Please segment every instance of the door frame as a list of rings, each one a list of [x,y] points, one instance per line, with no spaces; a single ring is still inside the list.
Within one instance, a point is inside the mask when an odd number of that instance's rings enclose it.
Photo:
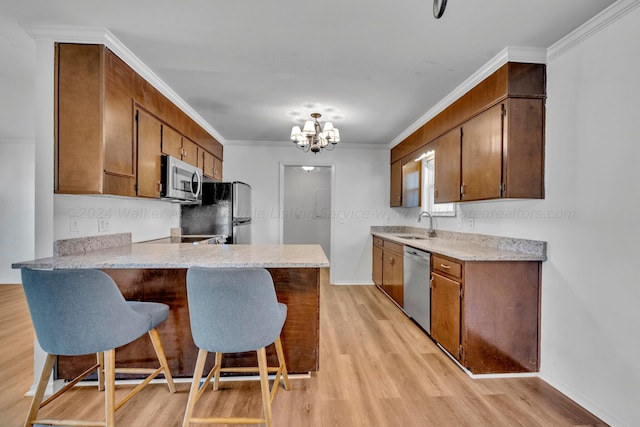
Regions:
[[[335,163],[299,162],[279,162],[279,203],[278,222],[279,226],[278,239],[278,244],[283,244],[284,226],[284,178],[285,167],[300,167],[304,166],[325,167],[330,167],[330,189],[331,193],[330,198],[330,250],[329,261],[331,266],[334,264],[333,260],[335,252],[335,216],[334,214],[336,186],[335,179]],[[333,284],[333,269],[331,268],[329,270],[330,275],[329,282]]]

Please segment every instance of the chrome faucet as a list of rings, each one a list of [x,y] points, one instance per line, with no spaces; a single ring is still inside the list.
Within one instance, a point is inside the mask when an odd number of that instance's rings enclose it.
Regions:
[[[425,210],[420,213],[417,220],[419,222],[421,222],[422,216],[425,215],[429,216],[430,221],[429,225],[428,236],[431,237],[436,237],[436,233],[434,229],[433,228],[433,218],[432,214],[428,211]]]

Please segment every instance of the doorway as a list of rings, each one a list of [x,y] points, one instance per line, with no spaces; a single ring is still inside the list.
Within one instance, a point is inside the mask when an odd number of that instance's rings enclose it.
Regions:
[[[280,204],[281,212],[280,243],[285,244],[317,244],[321,246],[328,259],[331,260],[332,232],[332,206],[333,166],[323,166],[287,165],[281,164],[281,185]]]

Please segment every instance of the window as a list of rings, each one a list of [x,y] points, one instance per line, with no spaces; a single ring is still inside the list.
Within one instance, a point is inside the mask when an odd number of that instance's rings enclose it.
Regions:
[[[435,155],[434,151],[429,151],[422,160],[423,175],[423,182],[422,189],[423,193],[422,198],[422,209],[428,211],[435,216],[456,216],[456,203],[434,203],[434,181]]]

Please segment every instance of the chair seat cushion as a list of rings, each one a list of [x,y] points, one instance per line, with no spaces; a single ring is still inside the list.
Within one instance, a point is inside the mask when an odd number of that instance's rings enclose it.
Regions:
[[[169,310],[169,306],[165,304],[161,303],[149,302],[131,301],[127,301],[128,306],[138,313],[149,316],[150,320],[150,324],[149,329],[154,328],[168,318]]]

